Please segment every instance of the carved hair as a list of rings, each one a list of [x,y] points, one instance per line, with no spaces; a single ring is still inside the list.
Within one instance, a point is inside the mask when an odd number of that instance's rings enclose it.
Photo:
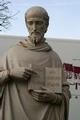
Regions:
[[[49,19],[48,12],[43,8],[39,6],[34,6],[30,8],[26,11],[28,12],[25,12],[25,19],[26,23],[28,18],[29,19],[31,17],[37,17],[41,19],[45,20],[47,27],[49,24]]]

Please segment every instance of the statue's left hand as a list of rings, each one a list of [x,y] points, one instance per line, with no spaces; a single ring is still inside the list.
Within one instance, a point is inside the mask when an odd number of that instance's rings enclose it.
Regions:
[[[60,104],[62,100],[62,95],[54,93],[53,92],[46,89],[41,89],[43,90],[35,90],[31,91],[31,93],[34,99],[39,102],[43,102],[50,103],[55,104],[53,103],[58,104],[59,103]]]

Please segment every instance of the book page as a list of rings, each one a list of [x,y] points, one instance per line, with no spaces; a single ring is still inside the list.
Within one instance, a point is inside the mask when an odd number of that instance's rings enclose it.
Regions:
[[[32,67],[32,68],[34,71],[35,72],[32,76],[29,82],[28,83],[28,90],[32,90],[30,89],[34,90],[38,90],[42,88],[41,87],[45,85],[45,81],[44,76],[45,78],[44,73],[45,73],[44,68],[41,67],[37,65],[33,66]]]
[[[46,67],[45,72],[45,85],[47,88],[48,89],[55,92],[56,93],[62,93],[62,69],[60,68],[54,68]]]

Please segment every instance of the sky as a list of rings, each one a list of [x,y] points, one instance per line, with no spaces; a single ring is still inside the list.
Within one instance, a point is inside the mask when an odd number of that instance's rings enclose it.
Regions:
[[[23,36],[27,36],[28,34],[28,33],[25,23],[24,17],[25,11],[29,8],[33,6],[40,6],[44,7],[47,11],[49,15],[50,18],[48,30],[46,34],[45,35],[46,37],[55,38],[62,38],[79,39],[80,41],[80,0],[8,0],[11,1],[10,9],[11,13],[17,13],[18,11],[18,14],[11,19],[11,25],[8,29],[3,31],[4,32],[0,32],[0,35],[10,35]]]

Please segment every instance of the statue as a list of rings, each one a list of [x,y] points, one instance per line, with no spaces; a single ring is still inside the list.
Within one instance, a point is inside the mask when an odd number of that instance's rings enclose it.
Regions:
[[[65,78],[61,60],[55,51],[53,51],[49,44],[46,42],[46,38],[44,36],[47,31],[47,30],[49,23],[49,17],[47,11],[43,8],[38,6],[34,6],[27,10],[25,14],[25,22],[29,32],[29,35],[25,40],[21,41],[17,44],[8,50],[8,51],[2,60],[0,70],[0,120],[68,120],[69,105],[70,95],[69,86],[66,79]],[[62,80],[61,86],[62,88],[62,92],[60,93],[53,92],[53,90],[48,90],[48,89],[45,85],[45,72],[46,68],[61,68],[62,78],[61,82]]]

